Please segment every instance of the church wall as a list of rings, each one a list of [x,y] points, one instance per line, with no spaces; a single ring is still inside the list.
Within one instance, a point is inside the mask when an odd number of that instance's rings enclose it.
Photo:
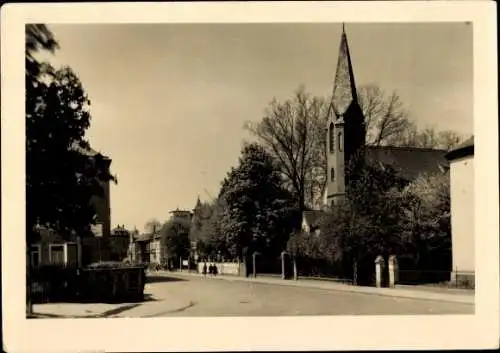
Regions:
[[[450,167],[451,210],[452,238],[453,271],[457,271],[459,276],[472,275],[467,272],[472,272],[475,270],[474,241],[474,163],[473,156],[468,156],[464,158],[453,160]],[[466,272],[462,274],[459,272]]]

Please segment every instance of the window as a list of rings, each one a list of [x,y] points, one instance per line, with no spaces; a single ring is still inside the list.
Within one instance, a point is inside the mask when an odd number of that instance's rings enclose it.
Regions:
[[[37,267],[40,265],[41,259],[41,250],[40,252],[41,247],[40,244],[36,244],[31,246],[30,257],[31,255],[31,266],[33,267]]]
[[[331,173],[330,177],[331,181],[334,181],[335,177],[335,173],[334,168],[331,168]]]
[[[329,129],[329,145],[330,153],[333,153],[334,151],[334,127],[333,123],[331,123]]]
[[[64,245],[50,245],[49,256],[50,263],[55,264],[64,264],[65,262],[65,252]]]
[[[342,132],[339,132],[338,135],[338,149],[339,151],[343,151],[343,136]]]

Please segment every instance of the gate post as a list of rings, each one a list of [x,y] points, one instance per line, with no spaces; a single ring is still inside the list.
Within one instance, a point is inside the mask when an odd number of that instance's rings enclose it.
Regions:
[[[389,270],[389,287],[394,288],[397,281],[398,274],[398,270],[397,259],[395,255],[390,255],[392,256],[389,256],[388,264]]]
[[[298,276],[297,265],[296,258],[294,255],[293,260],[293,274],[294,272],[293,276],[294,280],[298,280]]]
[[[380,254],[375,260],[375,267],[376,283],[376,287],[379,287],[379,289],[382,285],[382,271],[384,259],[383,258]]]
[[[287,251],[282,251],[281,256],[281,265],[282,279],[286,279],[285,257],[287,253],[285,252]]]

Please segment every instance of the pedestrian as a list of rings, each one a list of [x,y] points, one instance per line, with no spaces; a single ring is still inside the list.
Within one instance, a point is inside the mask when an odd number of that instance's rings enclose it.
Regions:
[[[218,272],[218,269],[216,265],[214,265],[213,270],[213,275],[216,276]]]
[[[207,274],[207,266],[205,262],[202,269],[203,276],[204,274],[205,278]]]

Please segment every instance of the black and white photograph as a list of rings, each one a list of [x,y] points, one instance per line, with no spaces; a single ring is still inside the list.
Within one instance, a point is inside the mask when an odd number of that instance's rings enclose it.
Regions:
[[[387,1],[378,4],[316,3],[298,3],[184,3],[132,4],[120,9],[114,4],[13,5],[2,8],[2,77],[2,116],[2,244],[3,312],[11,311],[9,335],[14,351],[63,351],[92,349],[138,351],[159,350],[218,350],[303,349],[309,347],[363,349],[364,344],[380,348],[418,344],[418,334],[455,348],[494,348],[498,343],[498,189],[496,27],[493,3],[436,4],[435,11],[419,1],[405,8]],[[152,327],[145,342],[131,344],[136,331]],[[372,14],[376,6],[389,11],[392,3],[395,15]],[[29,330],[41,338],[24,342]],[[22,82],[22,54],[26,79]],[[55,340],[60,335],[69,342]]]

